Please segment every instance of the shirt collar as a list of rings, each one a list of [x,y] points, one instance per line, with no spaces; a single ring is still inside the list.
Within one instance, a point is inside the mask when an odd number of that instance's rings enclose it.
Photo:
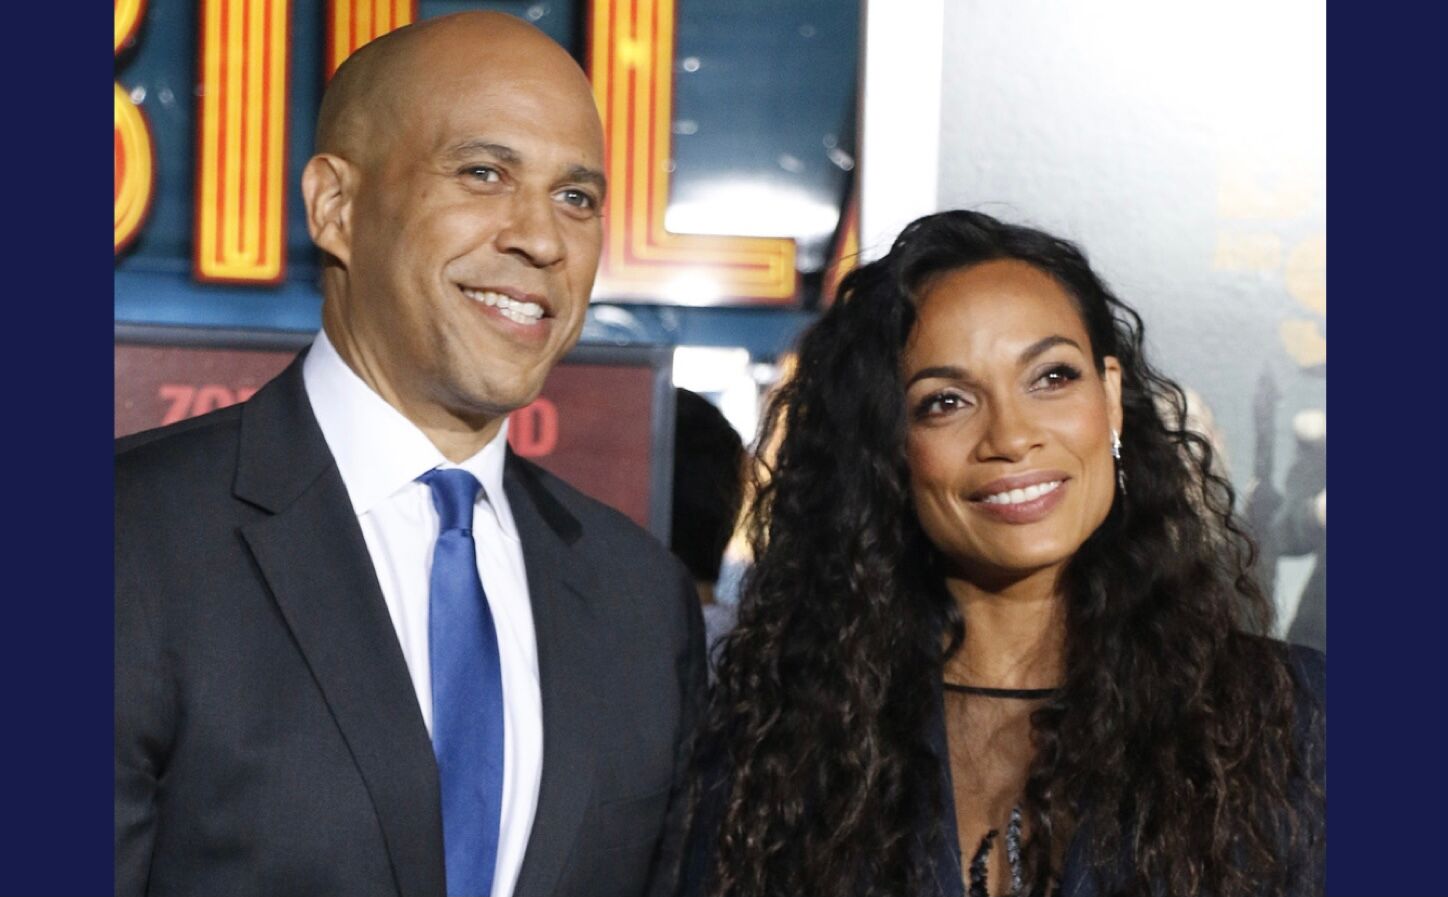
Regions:
[[[483,488],[483,496],[506,536],[517,538],[503,483],[509,423],[505,420],[496,437],[474,455],[457,464],[450,463],[420,429],[367,385],[340,356],[323,329],[316,338],[303,364],[304,382],[312,409],[334,458],[356,514],[360,517],[413,483],[421,475],[435,468],[463,468],[478,478]]]

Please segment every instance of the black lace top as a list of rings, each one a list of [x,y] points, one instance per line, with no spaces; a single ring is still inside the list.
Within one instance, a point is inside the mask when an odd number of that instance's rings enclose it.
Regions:
[[[987,873],[989,856],[999,833],[997,829],[991,829],[986,833],[971,860],[968,869],[968,886],[967,897],[990,897],[987,884]],[[1012,809],[1005,837],[1005,850],[1010,869],[1011,888],[1009,895],[1019,895],[1022,887],[1022,877],[1020,855],[1021,814],[1018,806]]]
[[[1012,807],[1004,836],[1004,851],[1009,870],[1009,892],[1001,895],[991,895],[988,884],[990,858],[1000,834],[998,829],[990,829],[983,837],[966,868],[966,897],[1021,897],[1023,886],[1021,855],[1022,815],[1019,805]],[[944,687],[950,692],[981,697],[1023,700],[1038,700],[1050,697],[1055,689],[996,689],[945,682]],[[1060,888],[1058,884],[1049,890],[1050,897],[1060,897]]]

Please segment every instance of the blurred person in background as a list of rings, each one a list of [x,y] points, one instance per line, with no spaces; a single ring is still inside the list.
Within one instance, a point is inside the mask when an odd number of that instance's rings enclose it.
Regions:
[[[1289,641],[1326,652],[1326,485],[1325,410],[1307,409],[1297,413],[1293,420],[1296,453],[1285,479],[1283,503],[1274,521],[1273,536],[1281,554],[1287,556],[1313,556],[1313,566],[1301,592],[1287,636]]]
[[[718,600],[715,592],[724,555],[736,525],[743,500],[747,454],[740,436],[715,405],[693,391],[676,387],[676,415],[670,548],[691,571],[702,606],[707,643],[712,660],[714,644],[735,625],[735,605]]]

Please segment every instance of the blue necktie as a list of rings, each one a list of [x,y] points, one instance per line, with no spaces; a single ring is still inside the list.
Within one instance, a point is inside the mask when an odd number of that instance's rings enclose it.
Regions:
[[[477,479],[462,469],[436,469],[418,478],[429,486],[441,522],[430,574],[429,637],[433,716],[432,737],[440,778],[447,892],[450,897],[486,897],[491,893],[499,836],[503,787],[504,723],[501,669],[495,626],[479,576],[472,527],[474,504],[481,486]]]

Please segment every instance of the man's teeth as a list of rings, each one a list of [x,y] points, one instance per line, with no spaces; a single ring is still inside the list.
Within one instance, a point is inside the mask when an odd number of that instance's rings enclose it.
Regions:
[[[482,303],[487,306],[497,308],[502,315],[510,320],[523,325],[532,325],[542,318],[544,311],[541,305],[533,302],[513,299],[503,294],[491,291],[477,290],[464,288],[464,293],[474,300]]]
[[[1034,500],[1053,491],[1060,486],[1062,481],[1050,481],[990,495],[982,499],[983,503],[1002,505],[1013,505]]]

